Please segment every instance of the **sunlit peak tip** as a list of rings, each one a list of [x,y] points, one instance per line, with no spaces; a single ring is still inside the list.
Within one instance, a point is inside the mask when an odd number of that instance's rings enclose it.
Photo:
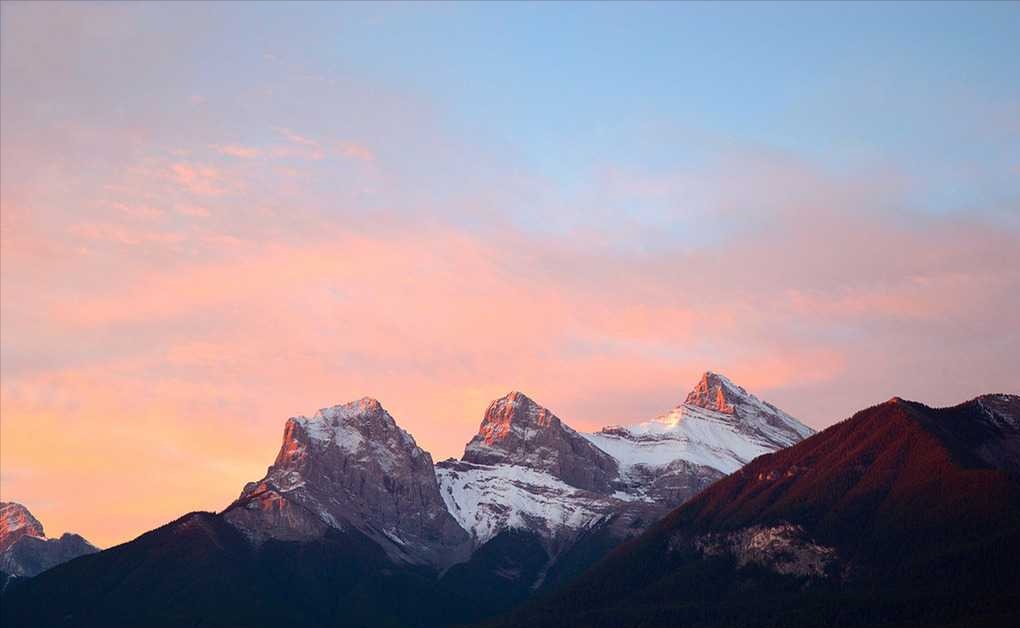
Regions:
[[[512,402],[530,402],[534,403],[533,400],[524,393],[518,390],[512,390],[499,399],[500,401],[504,400]]]
[[[375,414],[383,410],[381,403],[376,399],[367,396],[356,400],[327,407],[319,410],[317,415],[321,417],[351,417],[365,415]]]

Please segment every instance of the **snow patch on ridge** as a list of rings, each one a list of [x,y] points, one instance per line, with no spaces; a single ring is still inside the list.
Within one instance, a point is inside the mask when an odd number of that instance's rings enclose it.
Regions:
[[[714,468],[726,473],[732,473],[757,456],[774,451],[775,447],[748,437],[735,429],[730,418],[721,413],[684,405],[657,419],[627,427],[610,427],[596,433],[582,433],[585,438],[618,460],[624,473],[634,465],[663,466],[678,459]]]
[[[462,527],[474,537],[479,546],[506,529],[537,529],[548,538],[554,536],[557,530],[565,529],[576,530],[592,524],[611,511],[620,500],[599,495],[573,487],[546,473],[517,465],[484,465],[452,461],[437,464],[436,471],[442,497],[448,509]]]
[[[385,472],[394,472],[398,463],[395,457],[395,452],[407,450],[412,458],[418,458],[424,454],[410,434],[398,426],[392,417],[377,400],[366,397],[356,401],[320,409],[313,417],[299,416],[289,419],[304,430],[313,446],[318,448],[334,446],[346,453],[357,454],[360,461],[374,460]],[[303,449],[300,443],[294,443],[295,450]]]

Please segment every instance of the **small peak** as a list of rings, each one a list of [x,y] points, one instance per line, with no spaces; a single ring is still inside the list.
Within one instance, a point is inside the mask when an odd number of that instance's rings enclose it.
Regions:
[[[502,397],[492,402],[495,403],[502,401],[507,401],[512,403],[535,404],[534,400],[533,400],[521,391],[513,390]]]
[[[484,439],[487,444],[503,440],[510,434],[513,426],[525,426],[531,428],[542,428],[549,427],[556,418],[550,411],[519,391],[512,391],[506,395],[493,401],[487,409],[480,426],[479,433]]]
[[[724,376],[707,370],[696,385],[687,396],[685,404],[692,405],[729,414],[734,414],[733,401],[739,397],[748,395],[745,391]]]
[[[725,386],[733,389],[740,388],[729,379],[729,378],[722,374],[711,371],[706,371],[702,376],[698,383],[705,383],[711,385]]]
[[[520,391],[515,390],[491,402],[486,412],[486,418],[495,413],[506,413],[508,409],[512,410],[520,408],[525,410],[533,408],[543,410],[545,409],[529,397]]]
[[[374,439],[394,431],[401,431],[395,420],[385,409],[378,400],[368,397],[364,397],[357,400],[320,409],[311,418],[304,416],[293,417],[288,420],[284,436],[286,449],[288,442],[294,442],[295,426],[300,426],[300,431],[308,434],[314,441],[328,441],[337,439],[342,433],[353,439],[350,434],[354,433],[361,434],[357,438]],[[301,446],[295,442],[294,447]]]
[[[45,533],[42,525],[25,506],[15,502],[0,502],[0,551],[6,549],[9,545],[22,536],[35,536],[45,538]]]
[[[356,405],[360,412],[370,412],[372,413],[377,412],[382,409],[381,403],[376,399],[369,397],[362,397],[362,398],[347,405]]]
[[[365,397],[357,400],[321,409],[317,412],[317,417],[328,419],[339,419],[343,420],[355,418],[375,416],[386,413],[379,401],[373,398]]]

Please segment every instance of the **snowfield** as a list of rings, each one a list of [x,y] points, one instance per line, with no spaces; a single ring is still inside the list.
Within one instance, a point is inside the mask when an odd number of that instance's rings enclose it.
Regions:
[[[545,473],[516,465],[481,465],[452,461],[439,463],[436,468],[441,495],[454,518],[473,536],[479,546],[505,529],[536,529],[548,538],[563,529],[576,530],[586,527],[612,511],[620,500],[575,488]]]

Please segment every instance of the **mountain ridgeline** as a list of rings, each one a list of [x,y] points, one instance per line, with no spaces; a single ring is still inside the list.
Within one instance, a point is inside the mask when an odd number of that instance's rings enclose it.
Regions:
[[[944,411],[900,400],[872,408],[819,434],[719,374],[706,373],[681,404],[650,421],[583,434],[519,391],[493,401],[460,459],[434,461],[376,400],[363,399],[287,420],[280,452],[264,477],[247,485],[221,513],[192,513],[115,548],[78,558],[16,583],[5,592],[0,618],[5,626],[376,626],[437,627],[492,622],[499,626],[816,625],[819,617],[840,625],[869,625],[867,619],[912,622],[919,607],[944,608],[946,589],[981,594],[952,608],[949,617],[1000,618],[1015,588],[1007,557],[1015,557],[1020,487],[1020,397],[990,395]],[[884,608],[870,615],[856,602],[888,585],[891,593],[877,596]],[[844,589],[852,594],[845,614],[827,612]]]

